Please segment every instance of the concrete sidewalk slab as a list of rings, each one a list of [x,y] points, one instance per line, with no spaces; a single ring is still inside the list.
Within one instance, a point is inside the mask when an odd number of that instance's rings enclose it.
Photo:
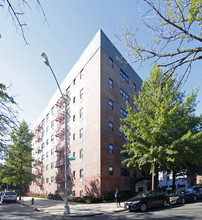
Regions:
[[[111,203],[103,203],[89,204],[81,203],[69,202],[70,213],[69,216],[87,216],[98,215],[117,212],[124,211],[124,208],[122,207],[117,208],[115,202]],[[17,201],[22,204],[30,207],[38,211],[39,211],[52,215],[57,215],[64,216],[64,210],[65,202],[63,201],[56,200],[52,200],[41,198],[34,198],[34,203],[32,206],[32,197],[22,197],[22,201]]]

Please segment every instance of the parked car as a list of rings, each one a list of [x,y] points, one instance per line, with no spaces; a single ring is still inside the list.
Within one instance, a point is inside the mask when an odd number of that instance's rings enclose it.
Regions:
[[[175,204],[179,203],[183,204],[187,202],[191,202],[189,201],[195,202],[197,199],[196,192],[191,188],[187,188],[185,189],[177,189],[172,192],[169,196],[170,204]]]
[[[1,200],[3,204],[7,202],[15,202],[16,204],[17,198],[17,194],[15,192],[11,191],[7,191],[3,193]]]
[[[192,188],[196,193],[197,199],[200,199],[198,200],[202,199],[202,186],[200,185],[196,185],[198,186],[192,186]]]
[[[130,211],[134,211],[139,210],[143,212],[145,212],[148,208],[161,206],[166,207],[167,207],[168,201],[168,195],[165,193],[158,191],[144,191],[146,192],[141,192],[137,194],[137,195],[130,199],[125,202],[124,207]]]

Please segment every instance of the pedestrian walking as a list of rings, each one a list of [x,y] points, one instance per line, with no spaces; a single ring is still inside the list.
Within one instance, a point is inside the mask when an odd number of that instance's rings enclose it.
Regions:
[[[114,196],[115,196],[115,200],[116,202],[117,208],[120,207],[121,207],[120,200],[120,194],[118,189],[116,188]]]

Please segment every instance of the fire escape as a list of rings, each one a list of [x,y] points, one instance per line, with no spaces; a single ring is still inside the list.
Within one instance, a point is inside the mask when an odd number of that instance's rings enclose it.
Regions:
[[[42,167],[43,163],[41,157],[40,157],[41,155],[42,150],[41,147],[42,136],[41,135],[43,128],[43,124],[39,124],[35,131],[35,137],[36,141],[35,141],[37,145],[36,148],[35,153],[39,155],[38,158],[39,158],[41,158],[37,160],[38,167],[37,168],[35,172],[35,175],[42,176]],[[42,186],[42,181],[40,180],[39,179],[36,183],[37,186]]]
[[[57,123],[56,135],[55,135],[57,138],[57,142],[56,149],[57,155],[56,166],[54,167],[58,168],[58,170],[56,178],[56,183],[64,184],[65,180],[65,175],[64,177],[65,171],[65,111],[64,106],[65,108],[64,100],[61,96],[60,98],[56,103],[57,111],[57,116],[55,120]],[[70,102],[70,97],[68,92],[66,96],[65,94],[64,96],[67,100],[67,152],[69,155],[70,151],[69,141],[70,131],[69,123],[70,119],[70,106],[69,108]]]

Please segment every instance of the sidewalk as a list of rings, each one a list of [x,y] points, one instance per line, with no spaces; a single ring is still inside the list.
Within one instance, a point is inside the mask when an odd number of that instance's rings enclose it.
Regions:
[[[109,213],[119,212],[124,211],[124,206],[122,202],[122,207],[118,208],[117,209],[116,204],[115,202],[111,203],[103,203],[89,204],[81,203],[69,202],[70,214],[67,216],[88,216],[99,215]],[[17,201],[22,204],[30,207],[38,211],[39,211],[50,214],[51,215],[58,215],[63,216],[64,214],[64,208],[65,202],[63,201],[56,200],[52,200],[40,198],[34,198],[34,204],[33,206],[31,201],[32,197],[22,197],[22,201]]]

